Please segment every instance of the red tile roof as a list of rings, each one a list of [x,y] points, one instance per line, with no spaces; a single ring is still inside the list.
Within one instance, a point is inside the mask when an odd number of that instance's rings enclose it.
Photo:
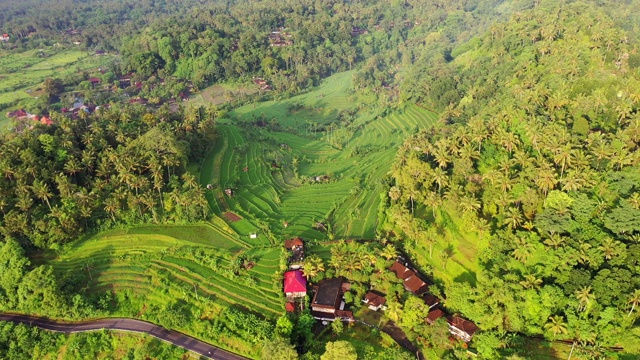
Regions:
[[[406,279],[404,283],[405,287],[415,294],[417,295],[421,295],[425,293],[426,292],[428,288],[428,284],[421,279],[414,273],[410,278]]]
[[[383,305],[386,303],[386,299],[382,296],[370,291],[365,295],[365,299],[367,300],[367,304],[376,307]]]
[[[45,116],[43,116],[40,120],[41,123],[48,126],[53,124],[53,122],[49,117]]]
[[[408,278],[413,275],[414,275],[414,272],[410,270],[405,266],[397,261],[388,269],[391,271],[395,273],[397,277],[404,280]]]
[[[470,335],[471,337],[478,329],[478,327],[472,322],[463,318],[455,316],[450,316],[446,318],[448,322],[451,326],[456,328]]]
[[[438,309],[436,309],[429,312],[427,317],[426,320],[429,324],[433,324],[437,319],[443,317],[445,314],[442,310]]]
[[[285,241],[284,245],[286,249],[291,249],[295,246],[303,246],[303,241],[300,237],[296,237],[296,238],[288,240]]]
[[[301,271],[297,270],[292,271],[284,272],[284,292],[286,293],[307,292],[306,284],[306,280],[303,275]]]
[[[431,294],[428,294],[424,296],[424,303],[430,307],[437,305],[439,302],[440,304],[440,299],[439,299],[435,296]]]
[[[287,302],[285,305],[285,310],[288,312],[293,312],[295,311],[295,307],[293,303]]]

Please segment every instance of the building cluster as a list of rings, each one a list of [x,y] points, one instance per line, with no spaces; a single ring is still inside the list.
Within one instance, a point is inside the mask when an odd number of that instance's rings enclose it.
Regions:
[[[450,333],[461,340],[469,342],[478,328],[474,323],[456,315],[448,315],[440,306],[440,299],[429,293],[429,288],[432,284],[416,270],[412,268],[404,258],[399,257],[389,269],[402,281],[406,290],[421,298],[429,309],[425,322],[433,325],[439,318],[443,318],[447,321]],[[323,280],[312,286],[313,296],[310,306],[311,314],[317,319],[323,321],[333,321],[338,320],[351,322],[355,320],[352,311],[346,309],[344,294],[351,289],[351,283],[342,277],[336,277]],[[284,246],[291,254],[288,261],[290,270],[284,273],[284,292],[287,300],[286,311],[293,312],[304,307],[303,300],[307,294],[307,282],[305,275],[301,269],[304,258],[304,242],[301,238],[298,237],[285,241]],[[371,311],[386,310],[386,300],[384,294],[372,290],[367,293],[362,301]]]
[[[275,47],[283,47],[293,45],[293,35],[288,33],[283,29],[279,29],[271,32],[268,36],[270,46]]]
[[[469,342],[478,328],[474,323],[461,317],[453,315],[449,315],[439,308],[440,300],[433,295],[428,293],[428,289],[432,284],[426,281],[419,272],[409,267],[409,264],[401,257],[388,269],[394,272],[399,279],[403,280],[404,287],[409,291],[423,299],[424,303],[429,306],[429,312],[425,321],[430,324],[434,324],[439,318],[445,318],[449,326],[449,333],[464,341]]]
[[[35,122],[39,122],[44,125],[48,126],[53,124],[53,121],[46,115],[40,116],[26,112],[24,109],[18,109],[20,110],[11,111],[5,114],[7,117],[11,119],[23,121],[26,120],[31,120]]]

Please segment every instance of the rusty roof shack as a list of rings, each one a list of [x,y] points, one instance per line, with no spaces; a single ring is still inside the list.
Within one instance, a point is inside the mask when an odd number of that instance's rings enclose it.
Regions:
[[[466,342],[470,342],[474,334],[479,328],[472,322],[463,318],[456,316],[449,316],[446,318],[449,325],[449,329],[450,333],[457,337]]]
[[[296,269],[300,268],[304,259],[304,241],[299,237],[291,239],[284,242],[284,247],[292,253],[288,260],[291,269]]]
[[[365,297],[362,301],[366,304],[368,305],[369,309],[370,309],[374,311],[380,310],[378,309],[386,310],[385,302],[386,304],[386,298],[382,295],[372,291],[368,291]]]
[[[339,319],[349,321],[353,321],[353,316],[352,312],[344,309],[345,303],[342,301],[344,292],[345,291],[350,288],[350,284],[346,282],[340,277],[337,278],[325,279],[319,282],[315,289],[315,293],[311,305],[311,313],[317,320],[332,321]]]

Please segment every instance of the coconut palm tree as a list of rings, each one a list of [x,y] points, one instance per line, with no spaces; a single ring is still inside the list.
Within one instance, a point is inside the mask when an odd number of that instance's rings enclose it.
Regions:
[[[303,272],[304,276],[308,279],[316,276],[320,273],[325,271],[324,261],[319,257],[315,255],[307,257],[304,261],[303,268]]]
[[[554,340],[558,335],[559,334],[565,334],[568,332],[567,329],[566,324],[563,317],[558,315],[554,315],[554,316],[549,317],[549,322],[547,322],[544,326],[547,330],[552,332],[554,336],[553,335]]]
[[[538,288],[542,285],[543,281],[535,276],[536,275],[528,274],[530,275],[526,275],[524,280],[519,283],[526,289],[534,288]]]
[[[630,311],[628,314],[628,316],[630,316],[634,310],[637,305],[640,304],[640,289],[635,289],[630,298],[628,302],[628,303],[632,304],[632,306]]]
[[[579,302],[578,312],[579,311],[585,311],[591,304],[595,299],[595,295],[591,294],[591,288],[592,287],[588,286],[575,291],[575,295]]]

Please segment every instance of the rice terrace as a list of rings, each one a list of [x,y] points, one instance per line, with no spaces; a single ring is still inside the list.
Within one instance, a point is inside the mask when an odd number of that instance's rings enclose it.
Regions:
[[[637,359],[640,354],[640,27],[640,1],[597,0],[306,1],[302,2],[169,0],[159,1],[99,0],[0,0],[0,359],[173,359],[350,360]]]
[[[219,121],[215,146],[203,161],[199,176],[200,185],[204,188],[213,214],[208,222],[194,225],[153,225],[108,231],[64,246],[58,256],[51,254],[40,260],[52,266],[54,271],[71,283],[84,282],[83,291],[104,296],[103,305],[119,316],[140,317],[163,324],[170,313],[192,309],[203,319],[214,319],[226,307],[237,307],[271,320],[282,314],[284,301],[281,294],[281,263],[282,243],[287,238],[300,236],[310,243],[343,239],[375,239],[379,204],[384,187],[380,181],[389,171],[398,147],[404,137],[435,121],[436,115],[414,106],[407,107],[405,111],[382,115],[376,114],[374,103],[363,109],[350,109],[357,96],[350,92],[351,71],[333,75],[311,92],[282,101],[273,101],[240,107]],[[256,354],[250,345],[225,337],[215,337],[215,344],[241,354]],[[317,243],[315,253],[326,260],[330,257],[328,247]],[[212,335],[191,327],[186,333],[213,341]],[[178,298],[182,310],[150,308],[172,303]],[[338,126],[339,118],[349,126]],[[180,328],[179,322],[171,326]]]

